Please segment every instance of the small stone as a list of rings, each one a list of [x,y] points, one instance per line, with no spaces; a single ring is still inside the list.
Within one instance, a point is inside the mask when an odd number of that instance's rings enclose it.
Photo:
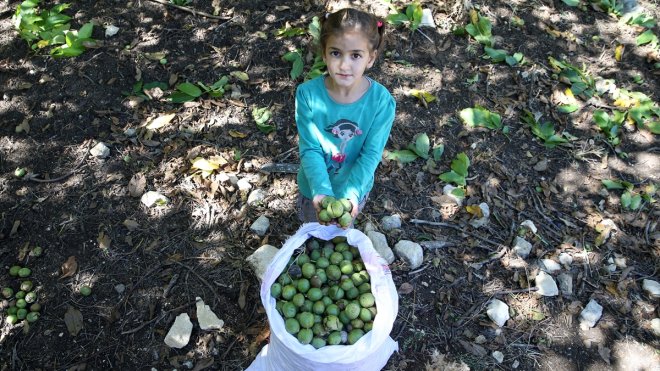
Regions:
[[[533,168],[534,168],[535,171],[540,172],[546,171],[548,167],[548,161],[547,159],[543,159],[535,164]]]
[[[483,335],[478,335],[474,340],[475,343],[478,344],[482,344],[486,343],[487,340],[485,336]]]
[[[105,37],[108,38],[113,36],[117,34],[119,30],[119,28],[111,24],[110,24],[106,26],[105,27]]]
[[[236,185],[237,185],[240,191],[244,192],[248,192],[252,187],[252,186],[248,180],[249,179],[244,178],[240,178],[242,179],[239,179]]]
[[[559,287],[561,291],[564,296],[568,296],[572,295],[572,282],[573,278],[571,274],[567,273],[561,273],[557,278],[558,283],[559,281]]]
[[[571,265],[573,261],[573,257],[570,254],[566,253],[560,253],[559,258],[560,263],[563,265],[567,268]]]
[[[110,149],[102,142],[98,142],[94,147],[90,149],[90,154],[98,158],[107,158],[110,154]]]
[[[401,228],[401,217],[397,214],[393,214],[395,215],[387,216],[383,217],[381,221],[381,228],[385,231],[390,231],[392,230]]]
[[[258,278],[260,282],[263,281],[263,278],[268,266],[279,249],[271,245],[266,244],[257,249],[256,251],[246,258],[246,260],[250,265]]]
[[[125,285],[120,283],[120,284],[115,285],[115,287],[114,288],[117,293],[121,295],[121,294],[125,292]]]
[[[513,251],[514,249],[514,251],[519,257],[524,259],[528,257],[532,249],[532,244],[527,241],[524,238],[517,236],[514,241]]]
[[[425,27],[434,28],[437,26],[436,25],[433,18],[431,10],[428,8],[423,8],[422,11],[421,21],[420,22],[419,27]]]
[[[364,226],[363,231],[363,232],[366,236],[370,231],[376,231],[376,227],[375,226],[371,221],[367,221]]]
[[[498,351],[494,351],[492,354],[492,356],[498,363],[502,363],[504,359],[504,356],[502,352]]]
[[[192,369],[194,366],[194,365],[193,361],[189,360],[187,360],[183,362],[182,361],[182,365],[188,369]]]
[[[392,264],[395,260],[395,256],[392,250],[389,246],[385,235],[379,232],[375,231],[370,231],[366,233],[367,237],[371,240],[373,246],[376,251],[388,264]]]
[[[647,292],[651,298],[660,298],[660,284],[656,281],[651,280],[647,279],[643,279],[643,284],[642,286],[643,290]]]
[[[498,299],[493,299],[489,302],[486,313],[488,317],[500,327],[504,326],[506,322],[510,317],[509,312],[509,308],[507,304],[503,302]]]
[[[258,206],[264,203],[266,196],[266,194],[264,190],[260,189],[256,189],[250,193],[247,200],[247,204],[251,206]]]
[[[167,204],[169,201],[167,197],[158,192],[154,191],[148,191],[141,196],[141,201],[145,206],[150,207],[154,206],[154,205],[158,206]]]
[[[216,314],[204,302],[200,297],[196,297],[196,303],[197,317],[201,330],[217,330],[222,329],[224,325],[224,321],[218,318]]]
[[[511,367],[514,369],[517,369],[519,367],[520,363],[518,360],[515,360],[512,365]]]
[[[622,256],[615,256],[614,260],[614,264],[620,269],[624,269],[628,267],[627,266],[626,258]]]
[[[270,225],[270,222],[268,218],[264,215],[262,215],[254,221],[252,225],[250,226],[250,230],[259,236],[264,236],[266,233]]]
[[[177,348],[181,348],[187,345],[189,341],[193,326],[187,313],[183,313],[176,317],[175,321],[165,337],[164,342],[170,347]]]
[[[594,327],[597,321],[601,318],[602,314],[603,307],[597,303],[594,299],[591,299],[585,308],[581,311],[580,316],[580,321],[581,325],[588,326],[586,327],[590,328]]]
[[[660,318],[654,318],[651,322],[651,329],[653,333],[656,337],[660,337]]]
[[[561,270],[561,266],[558,263],[551,259],[541,259],[541,262],[543,266],[545,271],[551,274],[560,270]]]
[[[559,292],[557,285],[552,276],[543,271],[542,271],[537,274],[535,281],[536,281],[536,287],[538,288],[537,293],[544,296],[557,296]]]
[[[394,248],[394,252],[406,262],[411,269],[415,269],[422,265],[423,259],[423,251],[422,247],[418,244],[414,242],[407,240],[401,240],[396,244]]]

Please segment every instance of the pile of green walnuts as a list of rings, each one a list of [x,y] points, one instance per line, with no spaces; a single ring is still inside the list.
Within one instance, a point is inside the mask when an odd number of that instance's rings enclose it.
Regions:
[[[38,297],[35,291],[33,291],[34,287],[33,282],[28,279],[31,274],[31,270],[26,267],[22,267],[18,265],[14,265],[9,270],[9,275],[17,281],[16,287],[7,286],[3,288],[1,292],[2,296],[6,301],[7,307],[5,321],[12,325],[24,320],[30,323],[37,321],[40,315],[41,306],[37,301]]]
[[[294,253],[287,265],[271,288],[271,294],[276,300],[276,308],[285,321],[286,331],[298,339],[301,344],[311,344],[317,349],[328,345],[353,344],[372,329],[374,319],[377,313],[374,296],[371,291],[370,277],[356,247],[347,244],[345,237],[336,237],[329,241],[314,238],[310,239]]]

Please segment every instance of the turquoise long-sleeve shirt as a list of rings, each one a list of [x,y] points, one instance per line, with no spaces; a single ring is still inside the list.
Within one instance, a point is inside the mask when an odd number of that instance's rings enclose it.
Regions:
[[[310,199],[319,194],[329,195],[339,198],[348,198],[358,203],[372,188],[374,181],[374,173],[380,161],[393,124],[396,104],[394,98],[384,86],[370,79],[370,87],[359,100],[349,104],[341,104],[334,101],[327,91],[324,83],[325,75],[299,85],[296,94],[296,111],[295,116],[299,139],[299,150],[301,166],[297,176],[299,191],[302,195]]]

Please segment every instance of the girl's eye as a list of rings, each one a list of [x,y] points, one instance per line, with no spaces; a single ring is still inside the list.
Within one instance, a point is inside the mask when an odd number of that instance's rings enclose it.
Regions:
[[[331,56],[335,57],[339,56],[339,52],[337,51],[331,51],[330,54]]]
[[[357,54],[353,54],[353,58],[355,59],[358,59],[362,57],[361,55],[356,53]]]

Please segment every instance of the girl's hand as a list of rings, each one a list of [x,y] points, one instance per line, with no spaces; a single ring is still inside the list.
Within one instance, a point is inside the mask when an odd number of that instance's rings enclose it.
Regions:
[[[326,197],[328,197],[325,195],[317,195],[313,197],[312,202],[313,205],[316,211],[317,222],[322,225],[328,225],[328,223],[326,222],[321,221],[318,216],[319,213],[322,209],[321,205],[321,201]]]

